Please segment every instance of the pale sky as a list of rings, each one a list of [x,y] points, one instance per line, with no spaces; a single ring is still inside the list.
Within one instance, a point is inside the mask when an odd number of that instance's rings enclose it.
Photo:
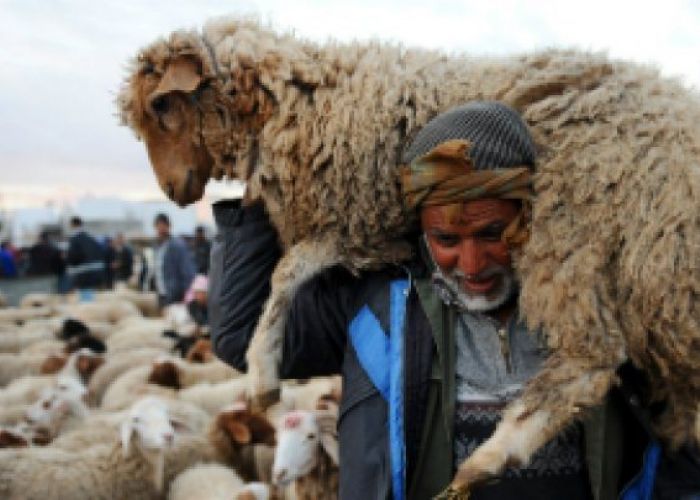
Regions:
[[[47,199],[65,200],[84,195],[115,195],[127,198],[162,198],[148,163],[145,150],[128,129],[118,126],[113,100],[124,74],[124,64],[140,47],[177,28],[198,28],[210,17],[231,14],[256,14],[278,27],[321,42],[331,37],[342,40],[373,38],[476,55],[512,54],[548,47],[571,47],[607,51],[610,56],[657,65],[665,75],[681,77],[687,84],[700,88],[700,1],[667,0],[662,2],[622,1],[477,1],[419,0],[301,1],[285,0],[235,1],[205,0],[190,1],[0,0],[0,127],[0,208],[29,204],[43,204]],[[220,184],[207,191],[212,195],[222,194],[229,188]]]

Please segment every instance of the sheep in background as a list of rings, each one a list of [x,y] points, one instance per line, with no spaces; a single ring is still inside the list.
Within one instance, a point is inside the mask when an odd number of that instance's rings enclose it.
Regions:
[[[179,475],[172,483],[168,497],[169,500],[190,500],[194,499],[203,500],[232,500],[236,494],[245,484],[235,471],[228,467],[220,464],[196,464]]]
[[[535,451],[588,408],[600,404],[616,380],[615,369],[629,358],[650,377],[652,401],[666,401],[665,411],[653,423],[660,437],[673,448],[685,442],[700,443],[694,425],[700,382],[699,348],[700,295],[700,223],[696,215],[700,210],[700,103],[696,94],[672,80],[661,78],[656,70],[587,53],[549,50],[520,57],[476,59],[377,43],[319,45],[276,33],[253,21],[232,19],[209,22],[201,32],[175,32],[138,53],[118,100],[123,120],[144,140],[160,186],[169,197],[183,206],[200,198],[208,178],[227,176],[247,181],[247,199],[262,199],[285,250],[272,278],[272,291],[255,331],[247,357],[252,396],[262,406],[276,396],[282,334],[290,302],[299,285],[329,266],[341,264],[352,270],[405,260],[410,252],[402,238],[417,221],[403,209],[398,176],[401,151],[417,130],[438,113],[472,100],[499,100],[521,112],[542,150],[538,160],[530,238],[517,262],[521,293],[520,308],[531,329],[543,331],[552,354],[542,370],[508,408],[497,430],[464,465],[457,489],[466,489],[471,477],[485,479],[502,470],[510,459],[525,464]],[[528,437],[516,449],[508,446],[515,434]]]
[[[142,318],[142,314],[134,304],[126,300],[120,299],[116,299],[108,301],[60,305],[55,307],[56,311],[60,314],[84,322],[90,322],[95,321],[115,324],[129,317],[138,317]]]
[[[217,414],[208,432],[209,441],[216,450],[221,461],[232,466],[244,481],[262,481],[269,482],[274,457],[275,435],[275,429],[266,416],[256,411],[252,411],[243,403],[235,403]]]
[[[281,486],[285,486],[294,483],[293,489],[297,500],[327,499],[337,499],[339,475],[338,444],[337,432],[338,408],[335,404],[325,403],[324,408],[313,411],[293,411],[283,416],[278,433],[278,445],[276,449],[272,474],[274,483]]]
[[[248,383],[244,376],[217,383],[203,382],[187,388],[178,391],[177,395],[178,399],[189,402],[198,406],[213,415],[222,410],[222,408],[230,406],[237,401],[244,399],[247,391]]]
[[[8,307],[0,309],[0,324],[8,324],[18,326],[20,326],[33,319],[46,318],[50,316],[53,312],[52,308],[48,307],[25,308],[11,307]]]
[[[270,486],[263,483],[253,483],[245,484],[235,471],[230,468],[220,464],[196,464],[179,475],[170,486],[169,500],[226,500],[268,500],[272,495]]]
[[[179,423],[172,420],[165,406],[155,398],[146,398],[135,403],[121,425],[119,441],[108,445],[99,445],[80,452],[70,452],[49,447],[23,450],[0,450],[0,497],[8,499],[41,500],[76,498],[89,498],[95,500],[121,498],[133,500],[151,500],[163,497],[163,486],[192,464],[202,461],[214,461],[213,450],[201,436],[188,435]]]
[[[152,371],[147,380],[151,383],[158,384],[167,387],[178,389],[189,387],[201,383],[214,383],[224,381],[241,376],[240,372],[219,360],[215,359],[207,363],[192,363],[176,358],[163,358],[153,363]]]
[[[54,386],[44,389],[39,399],[28,407],[25,413],[25,421],[32,429],[46,433],[51,440],[64,431],[79,427],[90,412],[84,401],[88,391],[85,386],[73,377],[63,375],[58,377]]]
[[[105,392],[108,388],[120,375],[133,368],[145,365],[149,365],[157,358],[163,354],[162,350],[150,348],[138,348],[133,350],[116,353],[110,353],[104,364],[97,369],[91,378],[88,387],[90,400],[99,405]]]
[[[135,397],[142,397],[148,395],[158,396],[164,398],[176,398],[176,391],[172,388],[149,383],[148,379],[152,369],[152,365],[136,366],[123,373],[110,384],[104,393],[101,401],[100,408],[106,411],[114,411],[121,410],[130,406],[133,402]]]

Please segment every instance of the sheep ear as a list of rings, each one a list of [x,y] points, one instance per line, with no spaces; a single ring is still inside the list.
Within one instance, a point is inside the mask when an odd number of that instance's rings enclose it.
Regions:
[[[337,437],[327,433],[322,433],[320,439],[321,445],[326,452],[330,457],[332,461],[335,465],[339,465],[339,446]]]
[[[133,427],[129,421],[124,421],[126,422],[122,422],[120,430],[122,451],[124,458],[128,457],[129,453],[130,440],[131,440],[133,433]]]
[[[165,72],[162,77],[158,86],[152,95],[151,100],[171,92],[178,91],[186,93],[190,93],[197,89],[197,88],[202,81],[201,64],[193,55],[178,56],[169,63]]]
[[[227,424],[228,431],[230,435],[236,443],[241,444],[248,444],[251,442],[252,436],[249,428],[243,424],[235,421],[232,421]]]

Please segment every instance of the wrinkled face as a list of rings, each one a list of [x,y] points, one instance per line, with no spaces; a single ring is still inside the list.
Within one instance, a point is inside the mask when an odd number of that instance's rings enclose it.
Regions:
[[[502,238],[503,232],[518,214],[519,208],[517,203],[509,200],[493,199],[484,199],[463,203],[460,208],[437,206],[424,208],[421,212],[421,224],[429,249],[446,287],[458,296],[459,301],[466,310],[477,311],[489,311],[497,308],[508,300],[515,289],[514,276],[509,248]]]
[[[181,56],[171,60],[163,74],[157,74],[150,68],[143,69],[135,80],[136,90],[141,111],[140,133],[146,145],[149,158],[161,188],[170,199],[183,206],[201,198],[212,169],[213,161],[206,148],[201,133],[202,114],[198,105],[196,93],[203,81],[201,65],[194,56]]]
[[[282,418],[281,429],[278,435],[278,442],[273,467],[273,480],[275,484],[285,485],[294,480],[307,474],[316,466],[320,441],[320,430],[312,413],[301,411],[296,411],[287,414]]]

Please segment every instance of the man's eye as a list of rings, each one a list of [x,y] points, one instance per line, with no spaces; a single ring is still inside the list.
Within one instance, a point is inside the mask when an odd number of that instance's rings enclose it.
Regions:
[[[459,242],[459,236],[450,234],[437,234],[433,236],[439,244],[443,246],[456,246]]]
[[[495,241],[499,241],[502,239],[502,235],[505,228],[499,226],[499,227],[488,228],[478,233],[477,236],[480,240],[492,242]]]

